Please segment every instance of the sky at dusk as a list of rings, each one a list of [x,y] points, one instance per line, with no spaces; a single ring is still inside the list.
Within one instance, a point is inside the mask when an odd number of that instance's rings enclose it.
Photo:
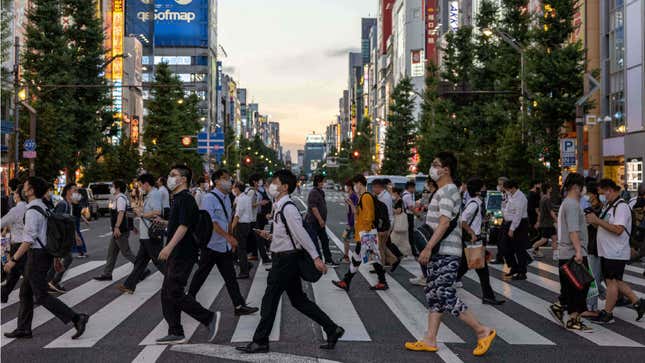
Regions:
[[[348,51],[360,51],[361,17],[376,17],[378,0],[218,0],[218,42],[225,50],[229,57],[221,57],[225,73],[233,74],[240,87],[248,89],[247,102],[258,102],[261,114],[270,114],[273,121],[279,121],[281,142],[285,150],[291,150],[294,162],[296,158],[295,150],[303,147],[305,135],[312,132],[323,133],[326,126],[338,115],[338,100],[347,86],[348,74]]]

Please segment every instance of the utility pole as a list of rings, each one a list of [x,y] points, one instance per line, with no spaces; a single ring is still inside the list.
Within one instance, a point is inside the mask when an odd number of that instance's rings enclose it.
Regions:
[[[19,102],[20,80],[19,57],[20,41],[19,37],[15,37],[14,44],[15,53],[14,60],[14,66],[13,70],[14,76],[14,154],[14,177],[18,177],[19,163],[19,153],[20,149],[19,142]]]

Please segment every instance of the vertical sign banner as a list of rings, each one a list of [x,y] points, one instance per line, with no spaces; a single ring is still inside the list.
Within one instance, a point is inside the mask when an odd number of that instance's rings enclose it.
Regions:
[[[138,144],[139,142],[139,133],[140,129],[139,124],[139,116],[133,116],[131,121],[130,128],[131,143],[134,144]]]
[[[436,55],[436,33],[435,29],[437,25],[436,22],[436,16],[437,0],[425,0],[425,36],[426,40],[425,49],[425,53],[426,61],[431,61],[437,64]]]
[[[448,13],[448,17],[449,29],[452,31],[457,31],[459,27],[459,2],[457,1],[450,1],[449,4]]]
[[[411,50],[411,77],[420,77],[424,76],[424,51],[421,49],[417,50]]]
[[[576,158],[576,138],[564,138],[560,140],[560,149],[561,163],[562,167],[568,167],[575,166],[577,161]]]
[[[112,62],[111,79],[113,82],[112,99],[113,97],[113,109],[118,119],[120,119],[122,114],[122,89],[123,67],[123,46],[124,24],[124,0],[113,0],[112,17]]]

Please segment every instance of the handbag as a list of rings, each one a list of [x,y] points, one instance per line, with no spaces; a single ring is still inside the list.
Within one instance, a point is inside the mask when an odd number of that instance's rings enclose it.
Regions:
[[[477,243],[472,245],[467,245],[464,251],[467,261],[467,265],[469,269],[479,269],[485,267],[485,249],[484,245],[480,243],[478,245]]]
[[[165,234],[165,226],[159,223],[155,223],[153,220],[150,224],[146,223],[146,219],[142,217],[141,219],[148,230],[148,234],[150,239],[159,240],[159,241],[163,240],[163,238]]]
[[[584,264],[578,264],[573,257],[569,261],[560,267],[560,272],[564,274],[565,276],[576,289],[581,291],[591,284],[594,279],[592,275],[588,270]]]
[[[295,250],[299,251],[298,252],[298,258],[297,260],[299,272],[300,277],[304,280],[310,282],[316,282],[322,277],[322,273],[316,268],[312,258],[305,249],[298,249],[295,244],[286,219],[283,212],[285,207],[290,204],[297,208],[293,202],[287,201],[282,207],[279,213],[281,220],[285,227],[286,232]]]
[[[394,216],[394,221],[393,232],[399,232],[401,233],[406,232],[407,234],[408,228],[408,222],[407,217],[404,212]]]

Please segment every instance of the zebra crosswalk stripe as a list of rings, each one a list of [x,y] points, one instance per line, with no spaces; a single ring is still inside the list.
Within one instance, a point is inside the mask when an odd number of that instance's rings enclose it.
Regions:
[[[82,264],[71,268],[64,274],[61,283],[81,275],[98,267],[105,264],[105,261],[89,261]],[[3,309],[19,301],[19,289],[16,289],[10,293],[7,304],[3,304]]]
[[[163,278],[162,272],[156,272],[137,285],[136,294],[123,294],[112,301],[90,317],[90,322],[87,326],[85,333],[78,339],[72,341],[71,336],[75,333],[75,329],[71,329],[46,346],[44,348],[88,348],[92,347],[99,341],[106,336],[159,291]]]
[[[64,294],[59,297],[62,302],[72,307],[89,298],[112,284],[116,281],[126,276],[132,269],[132,263],[127,263],[113,270],[113,281],[101,281],[91,280]],[[46,310],[42,305],[33,310],[32,330],[46,323],[50,320],[54,318],[53,314]],[[14,319],[2,325],[1,330],[4,332],[13,331],[17,325],[17,319]],[[15,340],[10,338],[3,338],[0,344],[1,347]]]

